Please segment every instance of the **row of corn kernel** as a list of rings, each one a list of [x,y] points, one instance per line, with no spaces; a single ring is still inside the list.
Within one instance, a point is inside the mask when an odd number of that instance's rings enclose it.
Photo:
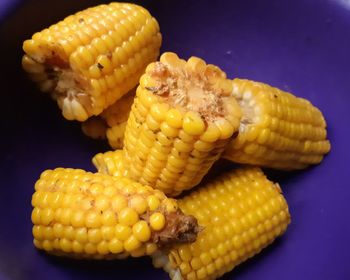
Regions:
[[[245,114],[241,122],[239,136],[230,142],[223,157],[237,162],[281,169],[298,169],[307,167],[310,164],[318,164],[331,147],[327,138],[326,124],[320,111],[309,102],[301,98],[297,98],[289,93],[283,92],[275,88],[270,87],[264,84],[244,80],[234,79],[235,88],[234,93],[238,100]],[[122,140],[124,135],[126,125],[126,121],[108,130],[107,137],[112,148],[123,148]],[[131,101],[127,106],[123,106],[120,110],[128,109],[131,105]],[[143,108],[137,99],[135,106]],[[129,113],[125,111],[125,116]]]
[[[127,121],[132,104],[134,100],[135,93],[134,89],[127,94],[103,111],[99,116],[90,118],[86,121],[82,123],[82,130],[84,134],[94,139],[103,139],[107,138],[110,146],[114,149],[123,148],[124,135]]]
[[[184,217],[182,213],[177,210],[177,205],[175,201],[167,199],[163,193],[125,178],[118,178],[98,173],[94,174],[77,169],[56,168],[58,169],[44,171],[36,184],[32,200],[33,211],[32,215],[34,242],[35,246],[55,254],[66,254],[79,257],[100,258],[124,258],[128,256],[139,256],[152,253],[159,247],[152,237],[156,233],[161,234],[162,230],[168,231],[166,236],[169,240],[178,238],[176,230],[170,233],[168,228],[169,224],[167,220],[169,216]],[[195,232],[195,223],[192,228],[184,229],[183,234]]]
[[[240,104],[243,111],[243,117],[238,137],[229,144],[223,156],[228,159],[240,163],[245,163],[281,169],[300,169],[312,164],[316,164],[320,162],[325,154],[329,151],[330,145],[327,139],[326,124],[321,112],[308,101],[264,84],[245,80],[235,79],[233,82],[233,94],[237,99]]]
[[[153,258],[154,266],[163,268],[168,271],[172,279],[216,279],[236,266],[259,252],[285,231],[290,221],[288,206],[281,193],[279,186],[270,182],[258,168],[250,167],[236,170],[216,179],[179,200],[179,206],[184,212],[195,216],[203,229],[198,235],[197,240],[191,244],[175,245],[168,250],[156,253]]]
[[[155,84],[150,75],[155,65],[151,63],[147,68],[145,73],[140,80],[140,84],[136,92],[136,97],[133,104],[126,127],[124,144],[125,158],[125,167],[128,171],[128,175],[133,179],[164,191],[167,195],[176,196],[184,190],[189,189],[198,184],[212,165],[220,156],[231,137],[237,129],[239,124],[240,112],[238,105],[231,97],[228,115],[206,125],[200,115],[193,111],[184,112],[170,106],[149,90]],[[180,60],[176,55],[175,59],[172,54],[166,53],[161,56],[160,61],[165,64],[170,63],[168,59]],[[199,63],[197,58],[192,58],[187,61],[187,65]],[[184,71],[198,71],[194,66],[192,70],[189,65]],[[200,63],[206,64],[200,59]]]

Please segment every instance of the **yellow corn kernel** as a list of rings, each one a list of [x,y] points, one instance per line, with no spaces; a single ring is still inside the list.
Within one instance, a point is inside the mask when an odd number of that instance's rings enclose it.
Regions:
[[[148,241],[150,239],[151,233],[150,227],[146,221],[140,221],[133,225],[133,233],[134,235],[139,241],[144,242]]]
[[[160,202],[157,196],[150,196],[147,198],[147,202],[149,207],[151,211],[157,208],[158,207]]]
[[[111,147],[114,149],[122,148],[123,146],[124,135],[126,124],[128,117],[134,98],[135,94],[135,90],[132,90],[125,95],[103,111],[99,116],[90,118],[86,121],[82,122],[82,130],[85,135],[94,139],[107,139]]]
[[[66,254],[77,257],[86,258],[124,258],[130,255],[137,256],[153,253],[167,243],[177,241],[181,242],[194,241],[198,230],[197,222],[193,217],[184,215],[177,207],[177,202],[168,198],[161,192],[123,177],[114,177],[99,173],[91,173],[81,170],[57,168],[58,169],[45,171],[36,184],[36,191],[33,195],[32,204],[34,208],[32,214],[34,243],[37,248],[46,250],[54,254]],[[57,194],[62,198],[53,208],[51,197]]]
[[[130,251],[136,250],[140,248],[142,244],[134,235],[131,235],[124,243],[124,249],[128,252],[132,252]]]
[[[150,217],[150,224],[153,229],[157,231],[162,230],[164,228],[165,224],[165,218],[163,214],[159,213],[153,213]]]
[[[104,119],[108,127],[106,132],[106,136],[110,145],[114,149],[119,149],[123,147],[125,129],[130,110],[134,100],[135,94],[135,90],[132,90],[114,103],[101,113],[101,118]]]
[[[251,167],[246,167],[229,172],[225,175],[210,182],[193,192],[178,201],[179,206],[186,214],[195,216],[203,228],[195,242],[191,244],[176,244],[166,250],[162,250],[153,255],[153,262],[155,267],[163,267],[169,274],[171,279],[216,279],[244,261],[258,253],[276,238],[284,233],[290,221],[288,206],[282,195],[279,186],[268,180],[259,168]],[[264,211],[263,218],[258,214]],[[265,223],[268,227],[261,227]]]
[[[201,59],[193,57],[186,62],[173,53],[164,53],[161,57],[159,62],[152,63],[147,66],[145,74],[141,77],[139,86],[136,91],[136,95],[125,130],[124,147],[124,162],[128,177],[163,191],[170,196],[175,196],[199,183],[212,165],[220,156],[226,146],[238,130],[241,113],[238,104],[231,95],[232,87],[230,82],[219,68],[215,68],[215,75],[212,70],[213,66],[208,65]],[[198,163],[198,168],[190,173],[189,168],[194,162]]]
[[[120,98],[137,85],[138,81],[148,64],[157,59],[162,39],[157,21],[142,7],[134,4],[124,3],[112,3],[107,5],[101,5],[81,11],[40,32],[34,34],[31,39],[24,41],[23,45],[24,55],[22,61],[23,68],[38,85],[42,91],[49,92],[56,101],[66,119],[84,121],[90,116],[97,115]]]
[[[123,176],[127,176],[127,171],[124,166],[123,159],[123,151],[121,150],[118,150],[114,151],[109,151],[105,153],[100,153],[94,156],[92,160],[93,163],[97,169],[100,173],[112,175],[116,177]]]
[[[311,164],[318,164],[330,150],[330,144],[327,138],[326,123],[321,112],[308,101],[304,99],[265,84],[247,80],[233,79],[233,93],[242,108],[243,115],[239,129],[238,136],[230,142],[222,156],[234,162],[286,170],[301,169],[306,167]]]

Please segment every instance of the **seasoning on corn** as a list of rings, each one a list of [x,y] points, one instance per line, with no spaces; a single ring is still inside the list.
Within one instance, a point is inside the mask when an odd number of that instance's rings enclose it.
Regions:
[[[81,123],[83,132],[85,135],[94,139],[103,139],[107,138],[110,145],[113,149],[119,149],[123,148],[124,135],[127,121],[135,95],[135,90],[132,90],[106,109],[98,116],[94,116],[85,121]]]
[[[142,183],[161,190],[170,196],[175,196],[199,183],[212,165],[220,156],[226,145],[235,135],[238,129],[241,112],[238,104],[232,96],[232,82],[226,79],[226,74],[214,65],[208,65],[202,60],[196,57],[191,57],[187,62],[179,58],[173,53],[164,53],[161,57],[159,62],[152,63],[147,67],[146,72],[141,78],[127,123],[124,142],[125,160],[125,167],[128,171],[128,176]]]
[[[123,160],[124,155],[122,150],[117,150],[113,151],[109,151],[104,153],[100,153],[94,156],[92,160],[93,163],[98,171],[99,172],[104,174],[108,174],[116,177],[121,176],[127,177],[128,176],[128,172],[125,168]]]
[[[326,123],[321,112],[308,101],[302,98],[298,98],[291,94],[265,84],[247,80],[233,79],[233,94],[238,101],[243,111],[243,115],[239,131],[238,137],[231,141],[224,153],[223,157],[235,162],[262,166],[279,169],[291,170],[304,168],[311,164],[317,164],[322,161],[324,155],[330,151],[330,144],[327,138]]]
[[[62,110],[63,115],[66,119],[83,121],[93,115],[97,115],[137,85],[139,79],[148,64],[158,58],[161,39],[158,23],[145,8],[132,4],[115,2],[107,5],[101,5],[82,11],[70,16],[46,29],[33,35],[31,39],[27,40],[23,43],[23,48],[26,53],[23,57],[22,62],[23,67],[44,92],[50,92]]]
[[[81,123],[81,127],[84,134],[89,137],[93,139],[105,139],[106,137],[107,125],[105,120],[99,116],[94,116],[92,117],[91,117],[87,120]]]
[[[199,225],[205,228],[198,234],[196,242],[189,244],[176,244],[169,249],[154,253],[153,262],[156,267],[162,267],[168,272],[172,280],[216,279],[259,252],[273,241],[277,237],[284,233],[290,221],[290,217],[287,204],[281,193],[279,186],[269,181],[259,168],[249,167],[235,170],[211,182],[178,201],[179,206],[184,213],[193,215],[197,218]]]
[[[101,259],[124,258],[130,255],[135,257],[152,254],[160,247],[175,242],[190,242],[195,240],[198,229],[197,222],[194,217],[185,215],[178,209],[176,201],[168,198],[161,192],[122,177],[118,178],[98,173],[94,174],[78,169],[70,169],[59,168],[43,172],[40,178],[36,183],[32,201],[33,210],[32,215],[34,243],[37,248],[59,255],[68,255],[76,257]]]

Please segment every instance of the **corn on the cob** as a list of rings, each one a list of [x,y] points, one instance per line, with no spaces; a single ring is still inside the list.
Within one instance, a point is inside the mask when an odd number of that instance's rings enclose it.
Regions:
[[[77,13],[66,18],[62,21],[40,32],[34,34],[31,39],[24,42],[23,47],[25,54],[22,61],[23,66],[43,92],[50,92],[62,110],[63,115],[66,119],[84,121],[90,116],[99,114],[106,108],[137,85],[139,79],[147,65],[158,57],[161,40],[158,23],[147,10],[137,5],[125,3],[112,3],[108,5],[100,5]]]
[[[227,143],[232,139],[238,129],[241,112],[237,102],[231,95],[232,83],[226,79],[226,74],[214,65],[208,65],[202,60],[196,57],[191,57],[187,62],[179,58],[173,53],[165,53],[160,57],[160,62],[152,63],[147,67],[146,72],[141,78],[131,110],[125,132],[124,146],[125,156],[125,166],[128,171],[128,176],[144,184],[160,189],[170,196],[175,196],[199,183],[210,167],[220,156]]]
[[[89,137],[93,139],[106,139],[107,125],[105,120],[99,116],[94,116],[81,123],[81,127],[84,134]]]
[[[302,98],[298,98],[291,94],[265,84],[247,80],[233,79],[233,93],[242,108],[243,114],[238,136],[227,147],[222,157],[238,163],[242,163],[287,170],[298,169],[304,168],[311,164],[316,164],[320,162],[325,154],[329,152],[330,148],[330,144],[327,138],[326,123],[321,112],[308,101]]]
[[[178,201],[179,207],[187,214],[193,215],[197,218],[199,225],[205,228],[198,234],[196,242],[191,244],[175,245],[169,249],[155,253],[152,261],[156,267],[162,267],[169,272],[172,280],[216,279],[232,269],[239,264],[258,253],[280,235],[284,233],[290,221],[290,217],[287,204],[281,193],[279,186],[270,182],[258,168],[250,167],[236,170],[200,188],[186,197]]]
[[[40,179],[36,182],[35,189],[32,199],[33,210],[32,215],[34,242],[36,247],[50,252],[54,254],[101,259],[124,258],[130,255],[136,257],[153,253],[159,246],[175,242],[186,242],[194,240],[198,229],[196,220],[191,216],[184,215],[177,207],[176,201],[167,198],[163,193],[125,178],[118,178],[98,173],[94,174],[80,170],[58,168],[54,170],[48,170],[42,173]]]
[[[135,90],[131,91],[106,109],[98,116],[94,116],[85,121],[81,124],[83,133],[87,136],[96,139],[103,139],[107,138],[110,145],[113,149],[118,149],[123,148],[124,135],[127,121],[135,95]]]
[[[106,136],[110,145],[114,149],[119,149],[123,148],[123,144],[126,125],[127,121],[135,96],[135,89],[124,96],[115,103],[106,109],[100,116],[107,122],[108,128],[106,132]]]
[[[93,163],[98,171],[99,172],[104,174],[108,174],[116,177],[121,176],[128,177],[128,173],[126,169],[125,168],[123,158],[124,160],[124,155],[122,150],[116,150],[114,151],[109,151],[104,153],[100,153],[94,156],[92,160]]]

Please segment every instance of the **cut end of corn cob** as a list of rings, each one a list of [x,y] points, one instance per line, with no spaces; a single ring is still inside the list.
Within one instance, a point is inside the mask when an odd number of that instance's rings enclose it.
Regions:
[[[137,5],[126,3],[112,3],[108,5],[100,5],[77,13],[66,18],[62,21],[40,32],[34,34],[31,39],[24,41],[23,46],[25,54],[22,60],[23,67],[44,92],[50,92],[62,110],[63,115],[66,119],[83,121],[93,115],[97,115],[137,85],[139,79],[147,65],[158,57],[161,43],[161,36],[158,23],[144,8]]]
[[[236,116],[241,114],[237,106],[233,108],[226,105],[232,103],[231,99],[232,85],[230,81],[226,78],[226,74],[217,67],[212,65],[208,65],[201,59],[196,57],[192,57],[187,61],[181,59],[174,53],[167,52],[162,55],[159,62],[151,63],[146,70],[146,76],[140,81],[142,86],[160,100],[172,107],[180,110],[183,112],[196,112],[203,121],[207,123],[220,119],[225,119],[225,116],[230,115]]]
[[[93,139],[106,139],[107,125],[105,120],[98,116],[96,117],[92,117],[85,121],[81,123],[81,128],[84,134],[89,137]]]
[[[233,79],[233,95],[239,103],[242,109],[243,115],[239,129],[238,137],[231,141],[224,153],[223,157],[238,163],[250,164],[279,169],[291,170],[304,168],[311,164],[317,164],[322,161],[324,155],[328,153],[330,149],[330,144],[327,139],[326,122],[320,110],[304,99],[265,84],[241,79]]]
[[[101,259],[124,258],[130,255],[135,257],[151,254],[164,245],[175,242],[191,242],[195,240],[198,230],[197,220],[193,217],[186,215],[179,209],[175,200],[169,199],[161,192],[122,177],[117,178],[98,173],[94,174],[81,170],[57,168],[43,172],[40,178],[36,183],[32,201],[33,210],[32,215],[34,242],[36,247],[54,254],[80,257]]]
[[[145,74],[141,77],[139,86],[136,92],[136,97],[132,106],[125,132],[124,146],[125,154],[125,166],[129,173],[128,176],[143,183],[162,190],[168,195],[175,196],[181,193],[184,189],[189,189],[198,184],[212,165],[220,156],[226,144],[235,137],[238,130],[241,112],[237,102],[231,94],[232,90],[232,82],[226,79],[226,74],[217,67],[206,63],[200,58],[192,57],[187,61],[180,59],[175,53],[164,53],[158,61],[147,66]]]
[[[290,216],[287,204],[281,193],[279,186],[269,181],[259,168],[248,167],[232,171],[200,188],[189,195],[178,201],[180,207],[186,214],[190,214],[196,217],[199,224],[204,228],[198,235],[196,242],[189,244],[183,244],[175,245],[168,249],[156,252],[153,256],[153,263],[155,267],[161,267],[168,272],[172,280],[189,279],[216,279],[259,252],[268,245],[273,242],[275,238],[283,234],[290,222]]]

